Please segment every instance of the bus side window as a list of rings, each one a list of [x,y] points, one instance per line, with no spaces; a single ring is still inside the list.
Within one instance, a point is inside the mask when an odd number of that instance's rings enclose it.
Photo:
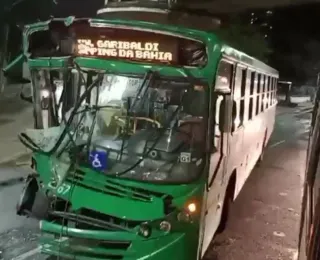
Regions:
[[[219,129],[220,133],[223,133],[224,132],[226,127],[225,122],[225,100],[223,97],[220,103],[219,112],[219,123],[218,121]]]
[[[260,111],[260,104],[261,98],[260,100],[261,86],[261,74],[257,74],[256,78],[257,82],[257,86],[256,101],[257,99],[256,103],[257,101],[256,106],[256,111],[255,111],[256,113],[254,114],[258,115]]]
[[[239,124],[238,111],[237,106],[237,102],[233,100],[232,103],[232,115],[231,128],[231,132],[234,132],[238,126]]]
[[[228,125],[226,123],[226,102],[225,97],[221,97],[221,99],[219,109],[219,115],[218,124],[220,133],[230,131],[230,129],[228,129]],[[232,103],[232,109],[231,128],[231,132],[234,132],[236,128],[236,124],[235,123],[237,116],[237,110],[236,101],[233,100]]]
[[[257,73],[253,72],[251,74],[250,88],[249,105],[249,109],[248,120],[251,120],[253,118],[254,112],[253,108],[254,96],[255,79],[255,74]]]
[[[246,86],[246,76],[247,72],[246,68],[237,65],[235,80],[233,96],[233,100],[236,102],[233,102],[233,121],[232,132],[243,125],[244,121],[244,113]]]
[[[262,92],[262,97],[261,108],[261,112],[264,112],[265,108],[266,99],[266,95],[265,93],[270,80],[270,77],[268,76],[266,76],[265,81],[263,85]]]

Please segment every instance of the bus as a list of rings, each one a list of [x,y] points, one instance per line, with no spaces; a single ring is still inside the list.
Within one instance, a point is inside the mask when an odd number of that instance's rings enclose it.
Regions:
[[[27,25],[23,33],[23,53],[4,70],[9,74],[11,68],[23,60],[29,65],[32,88],[32,97],[23,97],[34,105],[34,127],[19,134],[20,141],[33,151],[32,162],[33,172],[28,178],[17,205],[17,214],[40,219],[41,238],[39,242],[42,253],[58,259],[97,259],[148,260],[181,259],[188,260],[203,259],[212,239],[226,228],[231,205],[238,195],[256,164],[261,161],[274,126],[276,105],[276,89],[278,72],[260,61],[226,44],[211,30],[193,28],[180,20],[175,25],[168,12],[158,11],[156,21],[150,21],[150,16],[144,20],[139,15],[128,19],[128,9],[125,18],[108,13],[104,9],[97,18],[54,18],[48,21]]]
[[[312,113],[311,125],[309,137],[309,142],[307,152],[306,167],[303,190],[299,236],[298,255],[297,260],[315,260],[320,258],[320,201],[320,185],[319,178],[320,174],[319,161],[319,146],[320,142],[319,138],[320,128],[320,111],[319,107],[320,103],[320,92],[318,88]]]

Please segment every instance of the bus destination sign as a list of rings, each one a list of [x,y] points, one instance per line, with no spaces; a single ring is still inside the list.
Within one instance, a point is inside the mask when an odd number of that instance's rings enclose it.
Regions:
[[[159,41],[144,41],[106,40],[95,40],[82,38],[77,40],[77,51],[78,55],[99,57],[104,58],[110,58],[135,60],[155,62],[166,63],[171,63],[176,61],[177,57],[177,49],[176,45],[171,41],[167,42]]]

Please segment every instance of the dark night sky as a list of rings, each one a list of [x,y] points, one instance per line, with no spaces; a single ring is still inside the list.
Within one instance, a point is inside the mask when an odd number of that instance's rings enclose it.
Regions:
[[[295,79],[302,82],[313,80],[316,73],[320,72],[320,31],[318,25],[320,10],[320,4],[314,4],[310,5],[305,5],[274,10],[273,27],[273,34],[272,45],[274,52],[271,58],[271,64],[279,69],[282,77],[289,80],[293,80]]]
[[[319,4],[292,5],[288,7],[275,9],[273,19],[273,33],[272,46],[275,50],[270,60],[271,65],[279,69],[284,78],[291,79],[295,77],[299,80],[304,81],[313,77],[316,73],[320,71],[320,33],[319,26],[320,0],[314,0],[314,2],[319,2]],[[98,8],[103,6],[104,0],[58,0],[58,4],[55,8],[54,16],[66,16],[70,15],[83,16],[93,16]],[[236,0],[213,0],[207,1],[205,5],[200,6],[213,9],[215,10],[218,5],[221,10],[233,12],[251,6],[251,7],[288,4],[288,3],[307,2],[303,0]],[[28,14],[31,21],[37,15],[43,18],[49,16],[49,11],[46,11],[46,0],[25,0],[25,3],[16,8],[15,13],[19,14],[23,10],[24,14]],[[37,9],[29,3],[36,2]],[[11,1],[9,0],[0,0],[0,1]],[[15,17],[22,17],[20,15]]]
[[[271,44],[274,50],[270,60],[270,64],[278,68],[284,79],[296,80],[303,82],[313,79],[315,74],[320,71],[320,38],[319,20],[320,8],[320,2],[311,4],[297,5],[298,2],[309,2],[304,0],[298,0],[294,1],[290,0],[236,0],[218,0],[214,1],[208,1],[205,7],[209,7],[214,10],[216,6],[220,6],[220,10],[226,10],[231,11],[242,10],[249,6],[256,7],[267,6],[278,6],[274,9],[273,24],[273,38]],[[104,0],[91,0],[89,6],[87,0],[59,0],[59,14],[64,15],[76,14],[82,16],[93,15],[98,8],[103,5]],[[278,7],[285,3],[289,6],[283,7]]]

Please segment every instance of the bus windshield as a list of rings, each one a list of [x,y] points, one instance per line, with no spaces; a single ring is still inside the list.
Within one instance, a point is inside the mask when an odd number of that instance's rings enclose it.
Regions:
[[[106,73],[102,74],[90,70],[86,71],[71,69],[67,71],[38,69],[32,71],[33,84],[37,92],[39,107],[48,111],[47,115],[53,117],[44,121],[53,123],[44,131],[49,132],[53,129],[58,129],[55,133],[55,146],[66,151],[77,151],[75,156],[81,159],[81,164],[109,175],[148,181],[187,182],[197,177],[203,169],[203,158],[206,140],[207,110],[208,103],[206,94],[208,90],[204,84],[193,85],[185,78],[164,78],[151,71],[139,77]],[[67,137],[68,141],[58,144],[57,139],[64,129],[68,129]],[[43,139],[42,146],[48,144],[47,139]]]

